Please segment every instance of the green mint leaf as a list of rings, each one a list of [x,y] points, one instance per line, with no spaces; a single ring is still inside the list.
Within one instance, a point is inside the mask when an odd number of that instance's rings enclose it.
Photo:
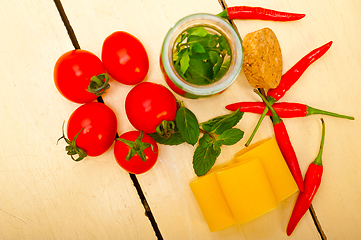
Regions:
[[[191,58],[189,63],[189,67],[188,70],[185,74],[186,79],[192,79],[191,83],[198,85],[204,85],[209,84],[212,80],[213,76],[212,66],[211,64],[200,59],[192,58]]]
[[[206,148],[212,145],[212,139],[210,135],[211,134],[206,133],[204,134],[203,134],[202,138],[199,139],[199,146],[205,148]]]
[[[212,65],[214,65],[220,60],[218,59],[222,59],[219,54],[220,53],[218,53],[215,51],[209,51],[209,57]]]
[[[211,48],[215,48],[217,46],[218,42],[219,35],[210,35],[210,37],[208,43],[208,47]]]
[[[206,34],[208,35],[204,36],[191,35],[187,38],[187,42],[188,46],[190,46],[195,43],[199,43],[201,45],[205,48],[209,48],[209,44],[211,40],[212,36],[211,34]]]
[[[216,120],[212,126],[210,132],[212,132],[219,135],[223,133],[224,131],[229,129],[233,127],[239,122],[242,117],[244,113],[239,111],[235,111],[235,112],[225,115],[221,116],[216,118]]]
[[[191,37],[192,35],[195,36],[204,37],[208,35],[208,34],[207,30],[203,27],[195,27],[197,28],[193,28],[191,34],[190,32]]]
[[[151,137],[158,143],[160,144],[174,146],[172,145],[177,145],[181,144],[185,142],[180,133],[181,132],[174,132],[170,137],[166,139],[161,137],[158,133],[153,133],[147,134]]]
[[[209,120],[206,122],[200,123],[201,128],[205,131],[207,132],[211,132],[213,127],[216,124],[224,118],[224,116],[219,116],[214,118],[213,118]]]
[[[226,39],[223,35],[220,35],[218,41],[219,39],[219,44],[221,49],[223,50],[221,51],[225,50],[227,54],[230,54],[230,47]]]
[[[229,68],[231,61],[231,60],[229,57],[228,59],[224,61],[220,67],[220,68],[216,74],[215,72],[216,76],[215,74],[215,80],[219,80],[220,79],[225,75]]]
[[[194,153],[193,158],[193,167],[195,172],[197,176],[202,176],[206,174],[212,167],[214,164],[216,160],[216,156],[217,154],[212,145],[208,147],[204,148],[199,145],[198,145]]]
[[[191,57],[191,61],[194,61],[194,59],[204,61],[202,62],[207,62],[209,57],[209,54],[205,52],[203,53],[193,53]]]
[[[222,65],[223,66],[222,64],[223,60],[221,57],[217,59],[219,60],[214,64],[213,68],[213,72],[214,76],[216,76],[215,80],[216,78],[217,80],[219,79],[218,76],[217,76],[221,69]]]
[[[197,119],[195,115],[190,110],[185,107],[180,107],[177,112],[176,114],[176,118],[175,119],[177,127],[179,130],[182,136],[185,141],[186,142],[194,146],[197,142],[199,137],[199,124]]]
[[[221,145],[215,144],[214,143],[213,148],[215,152],[215,156],[216,158],[220,155],[221,151]]]
[[[192,43],[191,49],[193,52],[200,53],[205,53],[205,49],[200,43],[196,42],[193,44]]]
[[[217,143],[218,141],[220,142],[224,145],[231,145],[235,144],[240,140],[243,138],[244,133],[242,130],[235,128],[230,128],[232,129],[225,130],[222,134],[217,137]]]
[[[180,71],[183,75],[186,72],[189,66],[190,62],[189,52],[187,51],[185,51],[182,56],[180,60]]]

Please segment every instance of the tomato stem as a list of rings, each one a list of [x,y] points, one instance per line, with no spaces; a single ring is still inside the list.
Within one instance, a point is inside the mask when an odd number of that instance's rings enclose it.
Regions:
[[[157,125],[156,132],[163,138],[168,139],[174,133],[175,127],[175,123],[172,121],[163,120],[158,126]]]
[[[90,83],[88,86],[88,90],[90,93],[94,93],[96,96],[100,96],[105,93],[105,92],[110,86],[108,82],[109,81],[109,77],[108,74],[104,73],[99,75],[91,77]]]
[[[59,140],[64,139],[68,145],[65,148],[65,149],[72,159],[72,160],[76,161],[80,161],[86,157],[87,155],[87,153],[82,149],[77,146],[76,143],[77,138],[81,132],[84,128],[84,127],[75,135],[72,141],[65,137],[64,130],[64,126],[65,122],[64,121],[62,128],[62,134],[63,134],[57,141],[58,144]],[[77,158],[72,157],[75,155],[79,155],[78,156]]]
[[[130,148],[126,157],[125,160],[128,161],[135,155],[137,154],[141,159],[145,163],[147,159],[145,155],[144,150],[149,147],[151,147],[151,148],[154,153],[154,149],[152,144],[145,142],[142,141],[143,139],[144,132],[142,131],[141,130],[136,140],[135,141],[131,141],[126,139],[121,138],[117,138],[116,141],[120,141],[127,145]]]

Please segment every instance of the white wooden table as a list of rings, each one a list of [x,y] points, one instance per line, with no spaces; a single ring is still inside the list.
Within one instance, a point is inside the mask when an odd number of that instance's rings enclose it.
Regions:
[[[129,174],[120,168],[114,160],[112,148],[102,156],[89,158],[80,162],[74,162],[65,154],[63,142],[56,144],[61,134],[61,125],[79,105],[66,100],[57,91],[53,82],[53,67],[58,57],[65,52],[74,49],[76,42],[72,42],[54,1],[16,1],[4,0],[0,9],[0,27],[2,35],[0,42],[0,68],[2,79],[0,99],[0,239],[158,239],[305,239],[361,239],[361,159],[359,154],[361,130],[361,43],[361,2],[356,0],[335,1],[317,0],[297,0],[293,1],[277,0],[225,0],[228,6],[243,5],[256,6],[292,12],[306,13],[306,17],[300,21],[287,23],[247,20],[234,20],[241,36],[264,27],[269,27],[276,33],[282,49],[284,72],[310,51],[332,40],[333,44],[330,50],[307,70],[300,80],[285,96],[282,100],[305,103],[314,107],[353,116],[354,121],[325,117],[326,135],[324,154],[324,174],[321,186],[313,202],[313,207],[323,232],[321,235],[308,211],[292,235],[288,238],[285,231],[297,194],[280,203],[277,209],[243,225],[237,225],[215,233],[209,231],[188,184],[196,178],[192,168],[192,158],[194,147],[184,144],[172,147],[161,145],[159,159],[153,170],[136,177],[146,200],[141,199]],[[179,19],[189,14],[202,12],[218,14],[223,9],[217,0],[189,0],[177,1],[155,0],[87,0],[60,0],[80,48],[90,51],[100,56],[102,41],[114,31],[122,30],[133,34],[143,42],[150,59],[150,70],[146,81],[165,84],[159,65],[159,55],[163,38],[170,27]],[[238,101],[259,101],[242,72],[235,83],[223,94],[208,99],[194,100],[179,98],[203,121],[228,112],[223,106]],[[319,116],[310,116],[305,118],[284,120],[297,155],[303,174],[317,153],[321,134]],[[125,116],[124,99],[131,87],[112,82],[110,91],[102,98],[117,114],[119,134],[133,129]],[[236,145],[222,148],[222,153],[215,164],[221,164],[230,160],[235,153],[243,147],[258,119],[255,114],[246,114],[237,126],[245,132],[244,138]],[[254,141],[262,140],[273,136],[272,123],[266,118],[256,135]],[[145,201],[148,213],[153,216],[155,224],[146,216]]]

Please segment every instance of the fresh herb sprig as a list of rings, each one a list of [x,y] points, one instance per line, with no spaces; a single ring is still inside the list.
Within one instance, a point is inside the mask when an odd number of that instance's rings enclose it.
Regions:
[[[237,111],[233,112],[233,113],[217,117],[210,120],[206,122],[200,124],[203,134],[195,151],[193,157],[193,167],[195,172],[198,177],[204,175],[211,169],[221,152],[221,146],[226,145],[232,145],[236,143],[243,138],[244,132],[239,129],[234,127],[241,119],[244,112]]]
[[[176,41],[176,44],[173,53],[173,61],[175,68],[181,77],[191,83],[198,85],[206,85],[217,81],[223,77],[229,68],[231,61],[231,52],[229,44],[223,35],[208,32],[205,27],[200,26],[191,28],[180,34]]]
[[[173,133],[170,137],[166,139],[160,136],[156,133],[149,134],[154,140],[160,144],[169,145],[178,145],[185,142],[194,146],[198,143],[193,156],[193,167],[197,176],[201,176],[206,174],[211,169],[221,152],[221,147],[224,145],[233,145],[243,138],[244,132],[239,129],[234,127],[241,119],[243,115],[243,112],[238,111],[225,115],[216,117],[200,124],[193,112],[184,106],[183,102],[179,102],[179,106],[175,120],[175,128]]]

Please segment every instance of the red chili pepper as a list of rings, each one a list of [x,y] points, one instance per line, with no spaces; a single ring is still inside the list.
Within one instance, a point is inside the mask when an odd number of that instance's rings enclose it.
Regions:
[[[333,42],[331,41],[315,49],[306,55],[300,60],[290,69],[283,75],[279,84],[275,89],[269,89],[267,93],[267,99],[271,105],[283,97],[286,92],[294,85],[309,66],[314,62],[323,56],[328,50],[331,46]],[[248,146],[252,140],[261,123],[268,112],[268,108],[265,108],[255,128],[247,142],[245,146]]]
[[[298,103],[284,102],[277,102],[272,105],[279,117],[284,118],[288,118],[303,117],[316,114],[327,115],[335,117],[348,119],[350,120],[354,120],[354,117],[339,114],[318,109],[309,106],[305,104]],[[230,104],[226,106],[227,110],[235,111],[239,109],[240,112],[247,112],[259,114],[262,114],[266,106],[265,102],[240,102],[236,103]],[[268,110],[267,115],[272,117],[272,112]]]
[[[275,89],[269,89],[267,95],[268,101],[272,104],[282,98],[285,94],[297,81],[309,66],[314,62],[323,56],[328,50],[331,46],[333,42],[331,41],[316,49],[315,49],[306,55],[300,60],[290,69],[283,75],[279,84]]]
[[[322,173],[323,175],[322,155],[324,142],[325,130],[325,124],[323,119],[321,119],[322,125],[322,135],[320,147],[318,154],[316,158],[309,166],[305,175],[304,186],[304,191],[300,193],[298,197],[291,215],[286,231],[288,236],[290,236],[294,230],[300,220],[309,208],[316,193],[321,183]]]
[[[231,20],[234,19],[256,19],[260,20],[281,21],[292,21],[301,19],[306,16],[304,15],[306,14],[291,13],[287,12],[283,12],[259,7],[241,6],[236,6],[232,7],[229,7],[225,9],[225,10],[218,14],[218,16]]]
[[[273,108],[272,106],[258,90],[254,90],[262,99],[268,107],[272,112],[272,119],[275,136],[277,142],[281,152],[295,181],[299,188],[301,192],[304,190],[302,174],[298,162],[298,160],[292,145],[286,128],[284,123]]]

